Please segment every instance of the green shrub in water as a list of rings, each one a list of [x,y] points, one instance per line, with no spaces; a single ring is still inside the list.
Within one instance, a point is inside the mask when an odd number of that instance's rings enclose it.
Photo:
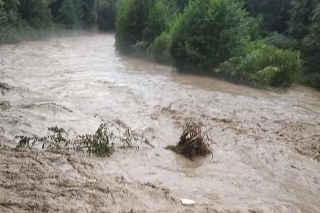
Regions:
[[[222,64],[221,69],[222,73],[237,80],[241,80],[246,81],[253,82],[257,84],[264,85],[279,87],[286,87],[291,85],[298,76],[302,68],[303,62],[300,56],[300,52],[288,50],[280,49],[272,45],[267,44],[262,41],[257,41],[255,42],[250,42],[244,50],[242,56],[235,57]]]

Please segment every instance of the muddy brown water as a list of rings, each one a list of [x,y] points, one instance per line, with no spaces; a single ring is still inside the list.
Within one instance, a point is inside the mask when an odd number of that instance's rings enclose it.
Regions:
[[[118,175],[142,183],[151,183],[157,186],[167,188],[178,197],[193,199],[199,205],[205,205],[213,208],[244,212],[320,212],[320,163],[320,152],[320,92],[301,86],[294,86],[286,92],[278,93],[241,86],[210,78],[178,73],[171,67],[156,64],[138,59],[121,56],[114,49],[114,35],[95,35],[53,39],[48,41],[30,42],[17,45],[5,45],[0,48],[0,132],[3,143],[14,146],[13,142],[16,135],[45,135],[47,127],[56,125],[83,133],[91,133],[105,120],[120,119],[133,129],[149,138],[155,148],[144,146],[137,150],[118,149],[111,158],[101,159],[90,157],[93,161],[103,165],[105,175]],[[210,157],[189,161],[163,148],[178,141],[183,123],[189,118],[198,118],[203,113],[202,123],[210,130],[209,135],[214,141],[211,145],[214,154]]]

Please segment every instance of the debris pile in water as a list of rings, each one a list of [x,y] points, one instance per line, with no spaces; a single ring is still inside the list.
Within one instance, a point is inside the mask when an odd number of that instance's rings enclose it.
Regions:
[[[183,132],[180,138],[180,140],[178,144],[174,146],[167,146],[166,148],[171,150],[186,157],[190,159],[192,159],[199,156],[204,156],[211,153],[211,148],[210,150],[209,145],[206,141],[208,138],[207,134],[202,132],[202,127],[203,127],[201,122],[194,122],[190,121],[192,122],[187,122],[183,129]]]

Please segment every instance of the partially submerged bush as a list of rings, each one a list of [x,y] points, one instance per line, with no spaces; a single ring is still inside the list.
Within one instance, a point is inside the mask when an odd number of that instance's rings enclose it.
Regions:
[[[190,159],[192,159],[195,157],[200,156],[204,156],[211,153],[211,148],[210,150],[208,143],[205,141],[209,139],[208,138],[207,134],[203,133],[202,128],[202,124],[199,122],[189,122],[183,127],[183,132],[177,145],[173,146],[167,146],[166,149],[169,149]]]
[[[116,122],[107,124],[107,123],[101,124],[94,134],[79,135],[71,130],[67,131],[63,128],[55,127],[48,128],[48,135],[45,137],[39,137],[35,136],[31,137],[23,136],[16,136],[19,140],[17,148],[41,148],[48,151],[58,151],[67,150],[65,151],[73,150],[87,153],[90,155],[95,155],[101,157],[110,156],[114,152],[116,143],[120,143],[124,147],[132,147],[133,142],[142,141],[142,138],[133,135],[131,130],[127,127],[123,125],[122,121],[116,121]]]
[[[266,85],[271,86],[282,87],[290,86],[297,77],[301,70],[303,62],[300,56],[300,52],[287,50],[279,49],[272,45],[269,45],[262,41],[250,42],[244,50],[243,56],[235,57],[230,59],[221,66],[222,73],[234,79],[242,81],[254,82],[261,85]]]

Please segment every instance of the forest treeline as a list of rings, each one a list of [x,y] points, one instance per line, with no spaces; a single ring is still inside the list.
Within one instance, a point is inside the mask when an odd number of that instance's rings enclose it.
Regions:
[[[0,44],[5,43],[13,43],[25,40],[39,39],[53,32],[58,32],[62,30],[78,30],[78,29],[107,31],[114,30],[116,5],[118,0],[0,0]]]
[[[320,88],[320,0],[119,0],[116,24],[116,46],[119,51],[125,54],[140,54],[148,56],[155,60],[171,64],[184,71],[194,70],[202,71],[234,81],[254,85],[263,85],[281,87],[286,87],[295,82],[304,83]]]
[[[294,82],[305,83],[320,89],[320,0],[0,0],[0,43],[12,43],[24,40],[38,39],[58,30],[75,30],[79,29],[108,31],[116,29],[116,49],[123,54],[132,54],[145,56],[160,62],[172,64],[180,70],[206,72],[233,81],[251,84],[284,87],[290,86]]]

